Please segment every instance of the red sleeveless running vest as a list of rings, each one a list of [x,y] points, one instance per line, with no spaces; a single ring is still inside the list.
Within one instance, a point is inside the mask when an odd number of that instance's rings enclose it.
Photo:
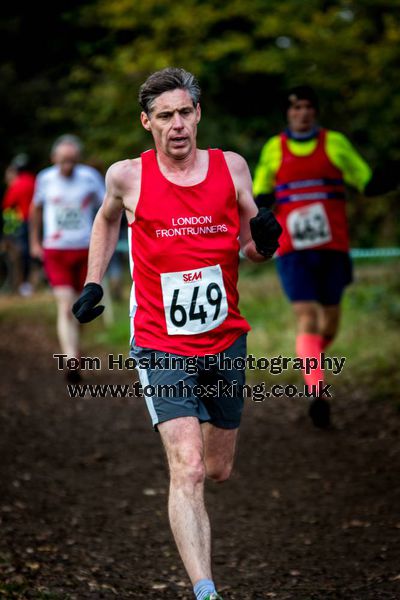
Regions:
[[[281,134],[282,154],[282,162],[276,175],[275,186],[276,207],[275,214],[283,229],[283,233],[279,239],[280,247],[277,254],[281,255],[294,251],[306,249],[332,249],[342,251],[349,251],[349,239],[345,205],[345,189],[341,171],[333,165],[325,150],[326,130],[320,129],[318,136],[317,145],[314,151],[308,156],[296,156],[288,149],[288,139],[286,134]]]
[[[138,346],[189,356],[219,353],[229,346],[242,334],[251,329],[239,312],[237,287],[239,254],[239,215],[235,188],[222,151],[218,149],[210,149],[208,171],[205,179],[197,185],[183,186],[171,182],[161,173],[154,149],[142,153],[141,190],[134,221],[128,229],[133,284],[131,298],[131,334]]]

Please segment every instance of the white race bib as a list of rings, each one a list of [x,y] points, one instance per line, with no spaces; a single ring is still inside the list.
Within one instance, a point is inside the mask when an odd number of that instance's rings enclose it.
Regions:
[[[80,207],[62,206],[57,206],[56,213],[56,224],[58,229],[72,231],[81,229],[83,226],[83,221],[82,210]]]
[[[287,222],[287,227],[290,234],[294,249],[302,249],[314,247],[331,241],[332,237],[328,219],[324,206],[320,203],[313,203],[313,204],[294,210],[288,215]]]
[[[174,272],[161,274],[161,281],[163,300],[168,335],[190,335],[202,333],[216,328],[226,319],[228,312],[227,298],[220,265],[216,265],[187,271]]]

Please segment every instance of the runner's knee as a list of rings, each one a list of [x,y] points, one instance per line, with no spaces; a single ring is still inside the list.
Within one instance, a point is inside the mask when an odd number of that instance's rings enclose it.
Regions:
[[[225,463],[217,463],[208,461],[206,464],[206,474],[207,478],[219,483],[221,483],[229,479],[231,475],[233,466],[233,462]]]
[[[203,483],[206,475],[205,465],[199,452],[195,451],[189,452],[181,453],[174,459],[170,463],[171,481],[181,487],[192,488]]]
[[[296,318],[299,333],[318,333],[318,313],[317,306],[313,303],[294,303],[293,308]]]
[[[324,307],[322,310],[321,327],[321,331],[322,335],[326,338],[330,338],[330,342],[334,338],[337,332],[339,324],[340,318],[340,310],[339,306],[335,307]]]

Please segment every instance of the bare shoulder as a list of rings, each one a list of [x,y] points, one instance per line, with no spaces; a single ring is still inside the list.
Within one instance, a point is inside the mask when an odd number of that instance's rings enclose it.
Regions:
[[[118,161],[112,164],[107,171],[106,178],[107,185],[120,190],[124,190],[133,187],[137,181],[140,181],[141,171],[141,158],[136,158],[134,159],[127,159]]]
[[[242,175],[248,173],[248,166],[246,160],[239,154],[235,152],[229,151],[225,151],[224,156],[227,163],[229,169],[232,175]]]
[[[245,159],[239,153],[228,151],[230,152],[224,152],[225,159],[235,187],[239,203],[241,204],[252,196],[252,180],[248,165]]]

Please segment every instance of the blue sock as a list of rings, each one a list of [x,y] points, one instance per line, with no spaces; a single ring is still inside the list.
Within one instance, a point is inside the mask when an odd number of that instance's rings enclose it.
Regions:
[[[193,588],[197,600],[203,600],[209,595],[216,591],[215,586],[212,580],[206,579],[202,579],[197,581]]]

